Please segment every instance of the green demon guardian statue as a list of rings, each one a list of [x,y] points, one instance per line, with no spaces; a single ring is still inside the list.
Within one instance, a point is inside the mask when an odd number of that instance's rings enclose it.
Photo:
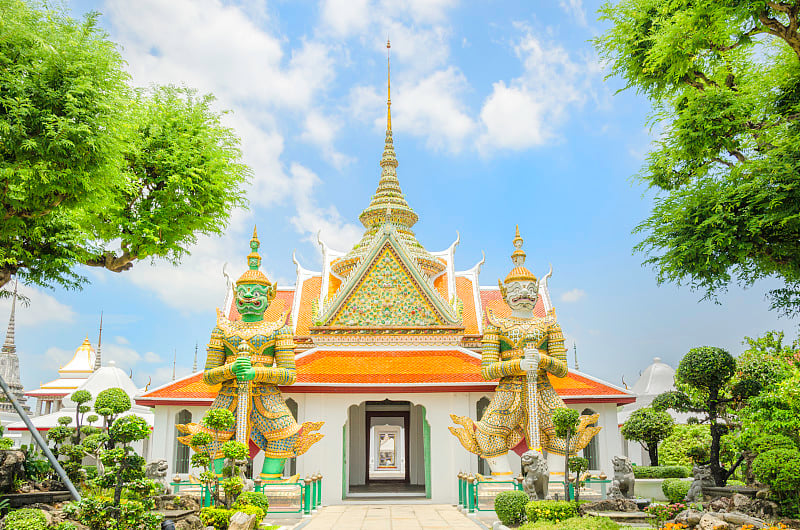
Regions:
[[[525,440],[528,450],[542,451],[563,455],[567,448],[564,440],[556,437],[552,419],[553,410],[566,406],[550,384],[549,376],[563,378],[568,372],[563,335],[552,308],[544,317],[535,317],[534,312],[538,296],[539,281],[524,265],[526,254],[521,248],[523,241],[517,228],[512,259],[514,267],[502,283],[498,281],[505,301],[511,311],[509,316],[496,315],[491,309],[486,311],[489,324],[485,327],[482,343],[482,376],[487,380],[499,379],[495,392],[480,421],[476,422],[468,417],[450,416],[459,427],[449,428],[465,448],[488,461],[493,477],[506,479],[513,473],[507,453]],[[590,416],[581,416],[578,434],[570,439],[569,453],[573,454],[585,447],[601,427],[590,426],[599,419],[597,414]],[[528,374],[534,374],[537,380],[529,380]]]
[[[254,446],[264,452],[265,459],[261,474],[261,480],[279,481],[286,459],[300,455],[324,436],[317,432],[324,422],[306,422],[301,425],[297,424],[278,389],[278,385],[292,385],[296,378],[293,335],[290,327],[285,325],[285,312],[274,322],[264,320],[264,314],[276,293],[276,287],[259,269],[262,260],[258,253],[259,243],[255,229],[250,243],[251,251],[247,258],[249,268],[237,281],[235,287],[235,303],[242,320],[232,321],[217,309],[217,324],[212,333],[208,348],[203,381],[210,386],[222,384],[211,409],[229,409],[237,416],[237,425],[231,431],[223,431],[212,444],[211,451],[215,458],[215,469],[220,472],[223,459],[220,450],[221,445],[236,435],[236,439],[250,446],[252,455]],[[186,435],[177,439],[191,447],[191,436],[199,431],[214,435],[214,431],[195,423],[177,426]]]

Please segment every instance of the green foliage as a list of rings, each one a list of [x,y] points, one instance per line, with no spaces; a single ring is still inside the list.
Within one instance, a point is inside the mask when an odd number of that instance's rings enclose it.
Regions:
[[[691,476],[691,469],[685,466],[663,466],[635,466],[633,467],[635,479],[655,479],[678,478],[685,478]]]
[[[519,527],[519,530],[617,530],[621,527],[609,518],[603,517],[575,517],[555,523],[550,521],[544,520],[526,524]]]
[[[655,503],[651,504],[644,509],[645,513],[653,516],[653,518],[649,520],[650,525],[657,528],[662,528],[664,524],[667,520],[674,519],[677,514],[689,507],[681,501],[676,503],[666,504]]]
[[[553,521],[557,522],[578,516],[577,503],[566,501],[560,501],[540,500],[538,501],[530,501],[525,504],[525,512],[528,522],[535,522],[541,520]]]
[[[18,509],[7,514],[3,521],[5,530],[40,530],[47,527],[47,520],[43,512],[37,509]]]
[[[235,476],[224,479],[219,483],[225,495],[226,499],[234,499],[242,492],[244,484],[239,476]]]
[[[221,445],[221,450],[226,459],[241,460],[249,457],[249,450],[248,446],[241,442],[231,440]]]
[[[59,444],[62,443],[71,437],[75,429],[61,425],[60,425],[47,430],[47,439],[55,442]]]
[[[211,462],[211,459],[208,453],[204,452],[195,452],[191,455],[190,459],[192,467],[202,467],[204,468],[209,466]]]
[[[204,525],[206,527],[210,526],[218,530],[226,530],[228,527],[230,519],[234,512],[228,509],[211,507],[205,507],[200,510],[199,517]]]
[[[72,422],[72,418],[68,416],[62,416],[57,419],[58,424],[64,426],[69,424]]]
[[[96,415],[92,414],[87,417],[86,420],[89,424],[96,422],[99,418],[98,415]]]
[[[192,436],[190,440],[193,447],[201,447],[206,445],[212,442],[212,437],[208,433],[202,432],[198,432]]]
[[[639,175],[642,181],[659,192],[650,216],[635,229],[643,238],[636,248],[656,270],[658,280],[690,285],[712,299],[734,281],[746,287],[765,277],[778,276],[785,285],[769,293],[773,307],[792,315],[800,303],[800,214],[800,191],[796,177],[800,170],[800,137],[798,123],[800,72],[800,42],[797,38],[798,16],[793,2],[763,2],[625,0],[604,3],[600,15],[612,27],[594,41],[602,58],[610,65],[611,75],[621,78],[626,86],[649,97],[654,109],[650,119],[663,129]]]
[[[50,527],[48,530],[78,530],[77,526],[73,523],[68,521],[64,521]]]
[[[799,449],[793,439],[781,434],[762,434],[754,439],[748,446],[748,449],[756,455],[775,449],[795,450]]]
[[[579,411],[563,407],[554,410],[552,418],[553,424],[555,428],[556,437],[563,438],[576,434],[579,416]]]
[[[154,505],[151,500],[139,501],[131,500],[117,506],[108,498],[102,497],[84,496],[79,503],[74,502],[66,504],[63,509],[65,514],[82,524],[88,526],[90,530],[103,530],[110,528],[117,530],[160,530],[163,518],[161,514],[152,512]],[[109,527],[110,521],[115,521],[117,526]]]
[[[710,431],[708,425],[695,425],[675,425],[672,434],[662,441],[659,447],[659,463],[666,466],[691,466],[697,461],[707,461],[711,439]]]
[[[142,417],[131,415],[116,419],[109,429],[109,436],[117,442],[125,444],[144,439],[150,437],[150,429],[147,423]]]
[[[649,453],[652,464],[657,466],[659,462],[658,444],[672,433],[674,426],[674,419],[665,411],[659,411],[649,407],[644,407],[633,412],[621,427],[621,435],[627,440],[639,442]]]
[[[516,491],[505,491],[500,493],[495,497],[494,508],[495,512],[502,523],[506,525],[518,524],[524,522],[525,516],[526,505],[529,501],[528,497],[524,492],[515,490]]]
[[[210,409],[205,415],[202,420],[202,424],[210,429],[219,430],[229,430],[235,423],[235,416],[229,409]]]
[[[697,389],[709,391],[713,389],[719,389],[733,377],[736,366],[736,361],[728,352],[720,348],[704,346],[705,347],[692,348],[680,361],[675,377],[676,381]]]
[[[125,412],[131,409],[131,403],[130,398],[124,390],[120,388],[108,388],[99,393],[94,403],[95,411],[102,416],[114,416]]]
[[[268,514],[269,500],[265,494],[257,492],[243,492],[238,496],[234,505],[233,506],[234,509],[244,505],[250,505],[257,506],[262,509],[265,514]]]
[[[676,503],[683,502],[691,486],[691,481],[683,480],[676,478],[667,478],[662,483],[662,491],[666,498],[672,503]],[[729,481],[729,485],[733,481]]]
[[[796,449],[772,449],[757,456],[753,462],[752,469],[755,476],[758,481],[769,486],[774,498],[780,505],[783,516],[795,517],[799,514],[800,502],[800,452]]]
[[[12,448],[14,444],[14,440],[11,438],[4,437],[0,438],[0,450],[8,450]]]
[[[220,115],[212,109],[212,96],[198,96],[191,89],[168,86],[133,90],[118,48],[97,25],[98,13],[89,14],[80,22],[69,17],[67,9],[16,0],[0,0],[2,45],[0,49],[0,168],[4,192],[0,196],[0,288],[15,274],[28,283],[78,287],[87,280],[76,271],[77,264],[103,267],[118,272],[129,269],[135,260],[158,256],[174,261],[183,256],[198,234],[222,234],[232,209],[244,203],[241,187],[250,172],[242,163],[236,135],[220,123]]]
[[[581,473],[588,470],[588,459],[581,457],[570,457],[568,466],[570,471],[576,473]]]
[[[763,433],[780,434],[791,439],[797,444],[800,440],[798,436],[800,429],[800,386],[800,370],[793,368],[787,378],[758,395],[748,400],[747,406],[739,414],[745,431],[751,433]]]
[[[86,390],[78,390],[70,396],[71,400],[79,405],[87,402],[91,400],[92,396],[90,392]]]

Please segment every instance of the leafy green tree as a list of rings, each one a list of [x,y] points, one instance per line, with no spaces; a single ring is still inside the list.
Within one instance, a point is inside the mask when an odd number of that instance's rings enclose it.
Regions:
[[[569,448],[571,438],[576,435],[579,422],[579,415],[578,411],[564,407],[561,407],[554,410],[552,419],[556,436],[565,440],[565,447]],[[570,500],[569,485],[569,450],[565,450],[564,475],[565,500]]]
[[[581,457],[570,457],[568,465],[569,471],[574,472],[575,476],[574,485],[575,483],[575,502],[580,503],[580,491],[584,481],[580,478],[588,469],[589,464],[588,459]]]
[[[114,485],[114,505],[119,507],[123,485],[145,478],[144,468],[145,460],[134,452],[130,443],[150,437],[150,428],[144,419],[135,415],[130,415],[115,420],[109,431],[109,436],[123,446],[108,450],[101,454],[101,458],[106,470],[104,477],[106,485]]]
[[[133,90],[117,47],[97,25],[97,12],[77,22],[63,10],[40,8],[24,0],[0,0],[0,207],[0,288],[16,275],[26,283],[77,288],[87,280],[75,270],[78,264],[102,267],[118,273],[131,268],[135,261],[155,256],[177,261],[200,234],[221,234],[232,208],[245,204],[241,188],[250,172],[242,163],[237,135],[220,123],[220,115],[212,109],[212,96],[197,96],[192,89],[167,86]]]
[[[130,410],[132,405],[129,397],[122,388],[112,387],[100,392],[95,400],[94,404],[95,412],[104,418],[106,428],[113,424],[118,415]]]
[[[623,425],[621,429],[622,436],[627,440],[639,442],[648,453],[652,466],[659,466],[658,444],[672,433],[674,426],[674,419],[665,411],[658,411],[650,407],[645,407],[634,412]]]
[[[677,390],[661,394],[654,399],[651,406],[656,410],[672,409],[677,411],[701,414],[700,422],[709,424],[711,439],[709,459],[712,474],[717,485],[723,486],[741,462],[741,457],[729,470],[722,466],[720,459],[722,438],[733,424],[733,405],[741,400],[741,396],[731,396],[727,391],[735,373],[736,361],[728,352],[720,348],[704,346],[692,349],[682,358],[676,371],[675,380]]]
[[[75,414],[76,430],[74,441],[76,445],[80,443],[83,424],[83,419],[86,413],[92,409],[87,405],[83,405],[92,399],[92,396],[90,392],[86,390],[78,390],[70,396],[71,400],[76,403],[76,412]]]
[[[624,0],[604,4],[600,14],[612,27],[594,41],[603,59],[609,62],[612,76],[620,77],[626,86],[648,97],[654,106],[650,122],[663,129],[640,173],[641,180],[658,192],[652,213],[634,230],[644,237],[636,247],[657,272],[658,280],[687,284],[713,299],[733,281],[747,287],[763,277],[782,278],[783,286],[769,293],[773,308],[791,315],[800,307],[800,192],[796,182],[800,167],[800,22],[796,0],[756,1]]]

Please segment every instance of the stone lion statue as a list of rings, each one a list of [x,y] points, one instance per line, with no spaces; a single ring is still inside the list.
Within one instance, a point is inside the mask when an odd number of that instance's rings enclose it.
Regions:
[[[525,492],[531,500],[544,500],[547,496],[548,492],[549,472],[547,461],[542,454],[534,450],[529,450],[521,455],[522,470],[524,476],[522,485]]]
[[[145,472],[146,478],[153,480],[156,484],[160,486],[161,494],[167,494],[170,492],[170,488],[166,478],[168,470],[168,465],[166,459],[161,459],[151,462],[146,465]]]
[[[634,498],[634,492],[635,478],[632,466],[627,456],[615,456],[612,461],[614,473],[609,497],[614,498],[626,498],[630,499]]]
[[[689,489],[685,498],[685,502],[701,502],[703,499],[703,487],[712,487],[716,485],[711,472],[710,465],[693,465],[693,481]]]

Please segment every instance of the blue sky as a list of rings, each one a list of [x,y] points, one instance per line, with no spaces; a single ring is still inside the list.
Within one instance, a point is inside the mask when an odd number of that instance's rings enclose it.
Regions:
[[[294,284],[293,249],[304,268],[320,270],[317,231],[332,247],[345,250],[362,235],[357,217],[376,188],[385,125],[386,37],[391,36],[393,127],[401,187],[421,219],[415,228],[419,240],[430,250],[442,250],[460,234],[456,270],[470,269],[486,252],[481,284],[492,285],[509,270],[514,225],[519,223],[530,268],[540,277],[552,262],[551,293],[570,346],[576,343],[582,371],[619,384],[623,375],[630,385],[655,355],[674,365],[691,346],[718,345],[739,353],[744,335],[755,336],[774,328],[796,333],[798,323],[770,313],[763,295],[774,283],[764,282],[746,291],[732,287],[717,306],[685,288],[656,284],[654,271],[641,267],[642,256],[630,253],[637,240],[630,232],[650,211],[652,195],[632,178],[641,166],[653,135],[646,126],[649,103],[614,80],[604,81],[605,72],[589,41],[606,27],[596,19],[599,2],[576,0],[545,2],[459,2],[455,0],[349,0],[222,3],[216,0],[112,0],[69,2],[76,17],[92,9],[102,13],[100,23],[120,45],[135,84],[182,83],[217,96],[219,109],[230,109],[225,122],[240,133],[246,162],[253,168],[250,210],[234,212],[224,238],[202,239],[180,266],[140,261],[127,273],[85,270],[92,283],[81,292],[25,289],[33,304],[18,310],[17,340],[23,382],[28,389],[53,378],[87,334],[95,345],[100,311],[104,311],[103,356],[132,371],[138,385],[169,381],[176,352],[178,377],[190,372],[196,342],[202,362],[216,307],[224,301],[223,263],[236,277],[244,268],[251,225],[258,223],[265,272],[282,285]],[[8,317],[9,303],[1,304],[0,315]]]

